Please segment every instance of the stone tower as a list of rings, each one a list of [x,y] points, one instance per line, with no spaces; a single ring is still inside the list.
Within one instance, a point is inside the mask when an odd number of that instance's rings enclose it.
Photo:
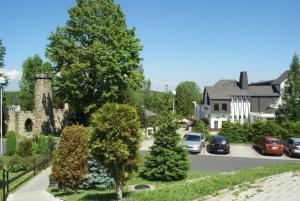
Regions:
[[[55,132],[55,124],[53,108],[52,91],[51,83],[52,79],[52,78],[51,74],[47,73],[42,73],[44,74],[36,74],[34,77],[35,81],[34,96],[34,104],[33,113],[35,121],[34,125],[33,126],[33,133],[54,134]]]

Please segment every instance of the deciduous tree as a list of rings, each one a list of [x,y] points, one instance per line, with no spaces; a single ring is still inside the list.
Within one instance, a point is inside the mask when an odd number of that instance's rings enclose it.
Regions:
[[[201,98],[201,93],[199,88],[195,82],[191,81],[183,81],[185,82],[181,82],[176,88],[175,102],[176,108],[176,112],[184,116],[193,115],[194,115],[194,108],[193,101],[199,103]]]
[[[126,182],[130,177],[138,168],[140,139],[141,137],[139,127],[140,126],[137,113],[135,108],[125,104],[108,103],[104,105],[93,114],[91,120],[92,131],[91,138],[91,148],[92,154],[108,171],[110,175],[114,178],[116,187],[117,198],[122,200],[122,190]]]
[[[33,109],[33,105],[34,85],[34,75],[37,73],[46,73],[46,72],[50,73],[52,69],[51,68],[51,64],[48,62],[43,62],[43,60],[38,56],[40,55],[34,55],[33,57],[29,57],[23,62],[22,69],[22,76],[21,80],[19,84],[20,90],[19,95],[20,103],[22,110],[31,110]]]
[[[128,28],[126,23],[125,16],[119,5],[115,4],[113,0],[77,0],[76,5],[69,10],[69,18],[65,26],[59,27],[49,37],[50,43],[47,48],[46,56],[55,63],[55,71],[60,73],[58,80],[58,90],[61,95],[65,97],[67,102],[69,103],[77,121],[87,123],[89,115],[106,102],[114,102],[123,103],[125,99],[126,94],[124,94],[129,88],[134,90],[140,87],[143,81],[143,76],[140,53],[142,48],[139,42],[135,35],[135,29]]]

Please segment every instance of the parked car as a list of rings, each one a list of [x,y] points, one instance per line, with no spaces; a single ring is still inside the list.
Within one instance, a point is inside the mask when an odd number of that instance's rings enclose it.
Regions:
[[[186,134],[184,138],[183,144],[185,145],[186,149],[187,150],[194,153],[200,153],[205,145],[205,136],[201,133],[191,132],[187,134]]]
[[[214,137],[213,135],[211,139],[210,139],[208,151],[212,153],[222,153],[229,154],[230,152],[230,145],[228,141],[225,136],[219,135],[215,135]]]
[[[300,138],[290,138],[288,139],[284,142],[283,143],[284,151],[289,154],[290,157],[296,156],[300,156]]]
[[[256,148],[260,150],[261,150],[262,155],[268,154],[281,155],[283,154],[283,146],[282,141],[275,137],[271,136],[260,137],[256,142],[255,147]]]

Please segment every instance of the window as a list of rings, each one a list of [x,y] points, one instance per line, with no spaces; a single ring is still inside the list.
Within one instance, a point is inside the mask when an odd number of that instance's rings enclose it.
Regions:
[[[219,111],[219,105],[220,104],[216,103],[214,105],[214,111]]]
[[[222,104],[222,111],[227,111],[227,104]]]
[[[214,121],[214,128],[218,128],[218,121]]]

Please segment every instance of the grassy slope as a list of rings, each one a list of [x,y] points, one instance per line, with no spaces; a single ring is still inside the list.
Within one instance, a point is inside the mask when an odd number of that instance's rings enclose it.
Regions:
[[[132,180],[127,184],[152,184],[156,185],[157,189],[152,191],[144,191],[128,192],[125,186],[124,191],[125,201],[190,201],[208,195],[213,194],[222,189],[229,188],[244,182],[252,182],[257,179],[264,177],[289,171],[300,171],[300,163],[292,163],[290,164],[276,165],[239,171],[238,172],[223,174],[190,174],[186,180],[174,182],[151,182],[138,178]],[[114,190],[97,191],[93,190],[81,191],[77,194],[72,192],[59,193],[57,190],[51,189],[51,192],[57,196],[63,197],[69,201],[93,201],[97,200],[110,201],[115,199]]]

